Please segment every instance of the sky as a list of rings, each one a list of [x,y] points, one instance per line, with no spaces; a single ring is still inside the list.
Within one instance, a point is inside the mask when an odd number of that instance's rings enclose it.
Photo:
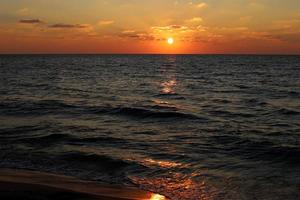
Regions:
[[[295,0],[0,0],[0,53],[109,53],[117,53],[132,54],[136,53],[167,54],[300,54],[300,0]],[[171,46],[167,42],[167,38],[173,38],[174,42]]]

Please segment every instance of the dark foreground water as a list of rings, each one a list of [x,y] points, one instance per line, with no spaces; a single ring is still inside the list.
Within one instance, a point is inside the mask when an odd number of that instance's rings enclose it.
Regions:
[[[70,175],[85,179],[103,182],[132,185],[163,194],[174,200],[220,200],[253,200],[300,199],[300,56],[178,56],[174,55],[158,56],[108,56],[0,56],[0,167],[24,168]]]

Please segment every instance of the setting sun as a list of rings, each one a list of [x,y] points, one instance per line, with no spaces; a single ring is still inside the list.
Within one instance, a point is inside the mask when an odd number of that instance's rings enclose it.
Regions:
[[[174,39],[170,37],[170,38],[167,39],[168,44],[171,45],[174,43]]]

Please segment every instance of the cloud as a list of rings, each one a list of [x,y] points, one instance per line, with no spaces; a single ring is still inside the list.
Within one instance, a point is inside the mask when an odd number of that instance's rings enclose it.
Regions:
[[[114,21],[112,20],[101,20],[103,21],[99,21],[98,24],[102,26],[105,25],[110,25],[114,23]]]
[[[41,20],[37,19],[23,19],[19,20],[19,23],[30,24],[38,24],[43,23]]]
[[[200,17],[196,17],[192,18],[188,20],[186,20],[186,22],[191,23],[199,23],[203,21],[204,20]]]
[[[299,42],[300,40],[300,36],[299,38],[300,32],[300,19],[288,19],[286,20],[279,20],[273,21],[270,28],[269,29],[269,33],[275,37],[276,38],[286,42]]]
[[[125,30],[121,32],[124,34],[131,34],[137,32],[134,30]]]
[[[250,3],[250,7],[253,9],[257,10],[261,10],[265,8],[265,7],[261,2],[255,1],[251,1]]]
[[[203,2],[201,3],[196,4],[196,8],[203,9],[201,8],[206,8],[208,5],[209,4]]]
[[[202,9],[208,7],[208,4],[204,2],[199,3],[189,2],[189,5],[195,6],[195,8]]]
[[[189,29],[185,26],[179,25],[170,25],[168,26],[157,26],[151,27],[152,30],[160,32],[163,31],[170,31],[168,32],[177,31],[183,31]]]
[[[17,16],[18,15],[23,16],[29,15],[30,11],[28,8],[23,8],[16,11]]]
[[[179,25],[178,25],[172,25],[168,27],[171,29],[182,29],[186,27]]]
[[[143,41],[150,41],[148,40],[152,41],[157,39],[152,35],[147,33],[123,33],[119,35],[122,38],[128,38],[135,39]]]
[[[58,23],[60,24],[55,24],[48,26],[51,28],[56,28],[67,29],[78,28],[82,29],[80,28],[88,28],[89,26],[85,24],[62,24]]]
[[[300,36],[300,31],[297,33],[281,34],[276,35],[272,36],[282,41],[292,43],[299,43],[300,41],[300,39],[299,34]]]
[[[287,20],[277,20],[272,22],[272,28],[280,30],[285,30],[289,29],[290,30],[295,30],[299,28],[300,28],[300,19],[291,19]]]

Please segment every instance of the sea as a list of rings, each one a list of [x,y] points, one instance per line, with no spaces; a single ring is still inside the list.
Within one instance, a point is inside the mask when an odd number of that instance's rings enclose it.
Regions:
[[[300,200],[300,56],[260,55],[0,55],[0,167],[33,170],[73,176],[81,179],[119,185],[132,186],[164,195],[172,200]]]

